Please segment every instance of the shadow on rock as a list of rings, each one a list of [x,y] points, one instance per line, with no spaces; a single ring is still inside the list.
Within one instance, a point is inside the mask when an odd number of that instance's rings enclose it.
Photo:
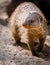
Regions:
[[[0,19],[0,24],[4,26],[7,26],[8,24],[8,20],[6,19],[7,20]]]
[[[22,47],[24,49],[29,50],[28,46],[27,45],[27,44],[19,42],[18,41],[17,43],[13,45],[16,46],[16,45]]]
[[[42,59],[45,59],[43,60],[50,61],[50,46],[49,46],[46,44],[45,44],[43,49],[42,52],[45,56],[46,57]]]
[[[48,25],[48,35],[50,35],[50,25]]]

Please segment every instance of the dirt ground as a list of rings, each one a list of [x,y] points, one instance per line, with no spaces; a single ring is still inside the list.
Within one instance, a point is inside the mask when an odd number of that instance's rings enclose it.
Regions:
[[[50,65],[50,25],[48,26],[48,30],[49,32],[46,39],[43,50],[42,49],[42,53],[45,55],[46,53],[46,56],[44,58],[40,57],[42,58],[30,55],[30,50],[28,50],[28,47],[24,45],[20,44],[22,45],[18,45],[18,44],[15,46],[12,44],[16,42],[13,40],[13,37],[10,30],[9,31],[8,23],[5,19],[7,16],[6,10],[0,7],[0,65]],[[1,12],[2,12],[2,13],[1,14]],[[6,13],[6,14],[5,15],[5,13]]]

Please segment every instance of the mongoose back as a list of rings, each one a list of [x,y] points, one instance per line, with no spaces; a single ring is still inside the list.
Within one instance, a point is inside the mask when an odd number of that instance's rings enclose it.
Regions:
[[[38,57],[39,51],[40,53],[42,49],[44,45],[44,44],[47,34],[47,29],[46,18],[45,17],[40,10],[36,5],[30,2],[23,2],[25,3],[21,3],[15,10],[11,16],[9,22],[11,23],[9,23],[10,25],[10,29],[14,38],[16,42],[21,41],[19,42],[24,43],[28,45],[28,47],[31,51],[33,55],[37,55]]]

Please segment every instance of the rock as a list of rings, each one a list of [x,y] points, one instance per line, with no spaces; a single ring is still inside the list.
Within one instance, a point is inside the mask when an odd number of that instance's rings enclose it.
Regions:
[[[13,62],[11,62],[10,65],[17,65]]]
[[[0,0],[0,19],[7,19],[8,17],[6,10],[7,6],[10,4],[11,0]]]
[[[3,65],[3,63],[4,62],[0,61],[0,65]]]

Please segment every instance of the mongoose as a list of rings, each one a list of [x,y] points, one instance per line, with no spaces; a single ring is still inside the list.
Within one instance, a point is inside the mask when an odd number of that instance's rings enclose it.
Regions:
[[[37,55],[38,57],[39,53],[39,51],[40,53],[42,49],[44,45],[44,44],[47,34],[47,25],[45,16],[43,14],[38,7],[34,4],[30,2],[23,2],[25,3],[21,3],[15,10],[11,16],[9,20],[10,24],[9,22],[10,28],[10,29],[14,38],[16,42],[21,41],[19,42],[24,43],[28,45],[28,47],[31,51],[33,55]]]

